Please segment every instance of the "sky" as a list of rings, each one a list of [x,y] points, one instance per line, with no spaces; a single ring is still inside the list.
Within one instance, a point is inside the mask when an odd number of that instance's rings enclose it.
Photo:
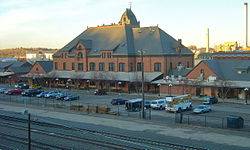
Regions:
[[[217,44],[229,41],[238,41],[243,46],[245,42],[245,15],[244,2],[250,2],[250,0],[163,0],[0,0],[0,48],[29,47],[61,48],[89,27],[93,27],[104,24],[118,23],[119,19],[126,8],[129,8],[129,2],[132,2],[131,8],[134,13],[141,24],[141,27],[146,26],[158,26],[176,39],[182,39],[184,46],[195,45],[199,47],[205,47],[206,41],[206,31],[208,27],[210,31],[210,44],[212,47]]]

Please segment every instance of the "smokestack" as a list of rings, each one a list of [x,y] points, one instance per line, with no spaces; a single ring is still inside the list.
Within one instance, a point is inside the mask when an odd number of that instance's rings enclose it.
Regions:
[[[207,45],[206,46],[206,53],[209,53],[209,28],[207,28],[206,39],[207,44],[206,42]]]
[[[246,38],[245,41],[246,39],[245,43],[246,49],[248,46],[248,3],[244,3],[246,11],[246,34],[245,32],[246,36]]]

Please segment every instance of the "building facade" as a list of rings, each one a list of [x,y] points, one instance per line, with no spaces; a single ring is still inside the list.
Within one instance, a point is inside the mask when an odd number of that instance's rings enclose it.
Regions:
[[[135,84],[141,82],[141,72],[143,67],[145,73],[146,91],[154,91],[156,87],[151,87],[150,82],[157,79],[162,78],[168,74],[173,69],[180,65],[190,68],[194,66],[194,62],[193,53],[181,43],[181,40],[176,40],[157,26],[144,27],[140,27],[140,23],[136,18],[131,9],[126,9],[120,20],[117,24],[105,25],[87,28],[84,32],[79,35],[57,52],[53,56],[54,70],[47,76],[50,78],[57,78],[65,83],[68,79],[72,80],[75,85],[84,86],[88,86],[92,85],[97,88],[105,88],[110,89],[110,87],[123,89],[123,91],[136,90]]]

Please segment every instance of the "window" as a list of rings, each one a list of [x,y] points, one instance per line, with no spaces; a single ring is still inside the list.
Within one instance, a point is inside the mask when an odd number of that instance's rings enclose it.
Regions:
[[[173,68],[173,65],[171,61],[170,63],[170,70],[174,69]]]
[[[189,62],[187,62],[187,68],[191,67],[190,66]]]
[[[103,63],[99,63],[99,71],[104,71],[105,69],[105,64]]]
[[[78,69],[79,71],[83,71],[83,63],[78,63]]]
[[[63,70],[66,70],[66,62],[63,62]]]
[[[75,70],[75,63],[72,63],[72,70]]]
[[[59,69],[58,68],[58,62],[55,62],[54,65],[55,70]]]
[[[201,74],[204,73],[204,69],[201,69],[200,72]]]
[[[120,72],[124,72],[125,70],[125,63],[119,63],[119,70]]]
[[[142,71],[142,63],[140,62],[138,63],[137,64],[137,71]]]
[[[78,53],[78,58],[83,58],[83,53],[81,52]]]
[[[36,71],[39,71],[38,67],[37,66]]]
[[[154,71],[156,72],[160,72],[161,70],[161,63],[155,63],[154,66]]]
[[[95,63],[92,62],[88,65],[90,65],[90,69],[88,70],[92,71],[95,71]]]
[[[106,58],[106,53],[103,52],[101,55],[101,58]]]
[[[109,63],[109,71],[114,71],[115,67],[115,64],[113,63]]]
[[[130,63],[129,67],[129,71],[134,71],[134,67],[133,63]]]
[[[108,52],[107,54],[107,58],[111,58],[112,57],[111,52]]]

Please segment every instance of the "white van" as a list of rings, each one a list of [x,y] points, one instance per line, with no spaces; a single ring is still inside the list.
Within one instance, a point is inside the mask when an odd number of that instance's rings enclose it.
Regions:
[[[166,99],[158,99],[156,100],[152,100],[150,106],[152,109],[157,109],[161,110],[165,108],[166,106]]]

